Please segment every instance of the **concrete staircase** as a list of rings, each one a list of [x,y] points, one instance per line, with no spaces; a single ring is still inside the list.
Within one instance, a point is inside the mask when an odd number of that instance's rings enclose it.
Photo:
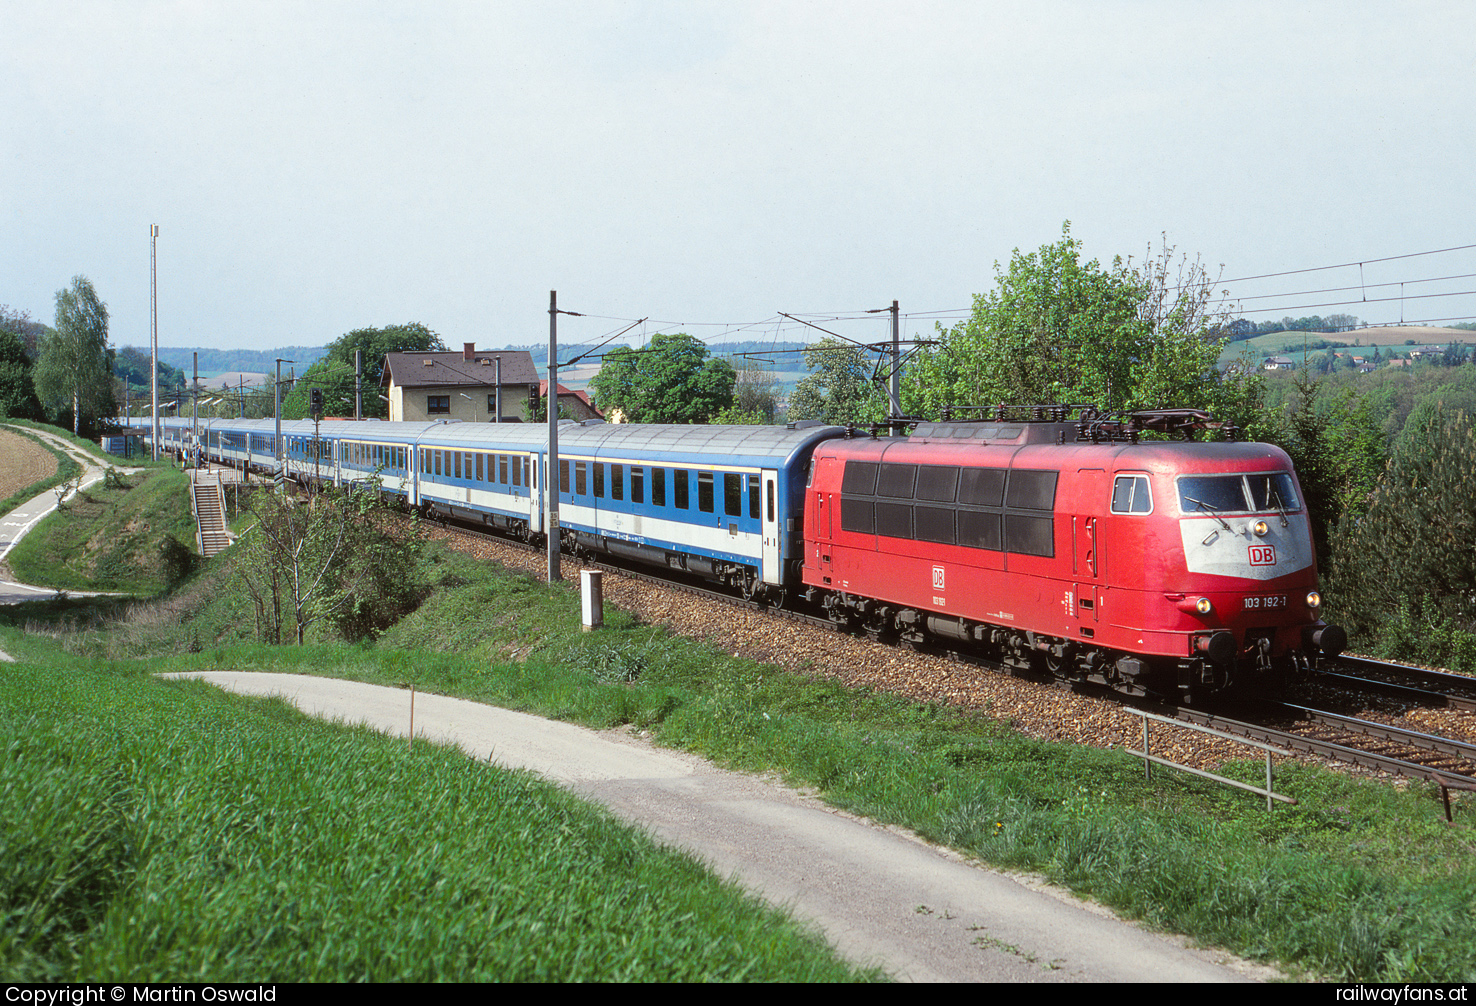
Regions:
[[[226,527],[223,493],[219,477],[210,473],[196,470],[192,474],[192,509],[197,521],[197,543],[201,555],[208,558],[224,550],[230,543],[231,539]]]

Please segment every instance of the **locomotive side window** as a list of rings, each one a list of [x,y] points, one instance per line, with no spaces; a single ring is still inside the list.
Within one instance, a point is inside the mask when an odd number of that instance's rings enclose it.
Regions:
[[[842,493],[848,495],[872,495],[875,491],[877,471],[879,466],[875,463],[847,461],[844,468]]]
[[[896,503],[879,500],[875,503],[875,521],[877,534],[898,538],[912,538],[912,506],[908,504]]]
[[[841,526],[844,531],[865,534],[875,534],[875,521],[874,504],[873,499],[842,496]]]
[[[875,512],[874,501],[870,498],[875,491],[876,481],[879,465],[872,462],[846,461],[842,481],[841,526],[844,531],[865,534],[875,534]]]
[[[1114,482],[1111,512],[1117,514],[1148,514],[1152,512],[1152,501],[1148,476],[1143,475],[1116,476]]]
[[[1000,529],[1000,517],[998,513],[973,511],[959,511],[957,518],[958,528],[958,544],[962,546],[998,551],[1002,551],[1002,545]]]
[[[1053,519],[1048,517],[1038,517],[1009,513],[1005,515],[1004,534],[1005,550],[1012,553],[1050,557],[1054,555],[1053,527]]]
[[[913,498],[918,469],[918,465],[883,463],[880,467],[876,491],[876,495],[894,498]]]
[[[914,508],[914,518],[916,538],[920,540],[949,544],[955,544],[955,530],[954,511],[949,508],[926,506],[919,505]]]
[[[1007,507],[1012,508],[1043,510],[1053,510],[1059,471],[1012,470],[1009,474],[1007,493]]]
[[[1005,477],[1005,470],[999,469],[964,468],[961,473],[958,502],[968,505],[998,507],[1003,504]]]
[[[944,502],[954,502],[956,495],[960,468],[949,466],[924,465],[919,468],[916,487],[916,499]]]

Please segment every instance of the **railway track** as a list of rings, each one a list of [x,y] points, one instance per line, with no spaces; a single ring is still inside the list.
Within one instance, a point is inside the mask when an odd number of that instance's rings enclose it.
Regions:
[[[1386,695],[1400,700],[1467,711],[1476,711],[1476,678],[1447,672],[1346,655],[1341,655],[1333,664],[1349,671],[1325,671],[1319,674],[1320,679],[1332,684]]]

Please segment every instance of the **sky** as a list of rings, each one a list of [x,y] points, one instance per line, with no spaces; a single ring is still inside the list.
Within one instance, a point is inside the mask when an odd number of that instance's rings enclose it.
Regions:
[[[156,224],[160,345],[257,348],[324,344],[354,328],[422,321],[453,346],[545,343],[550,289],[558,292],[561,342],[594,342],[643,317],[631,338],[684,330],[710,341],[818,337],[779,313],[798,315],[867,342],[887,336],[887,320],[864,312],[900,301],[905,335],[922,337],[962,316],[1012,254],[1058,240],[1067,221],[1088,259],[1142,258],[1165,243],[1204,263],[1254,320],[1342,312],[1377,322],[1476,318],[1475,280],[1476,262],[1476,245],[1474,5],[1468,3],[908,2],[267,2],[0,0],[0,303],[51,323],[56,291],[85,274],[109,306],[114,345],[147,345],[150,326],[150,225]],[[1243,278],[1362,261],[1348,267],[1261,279]]]

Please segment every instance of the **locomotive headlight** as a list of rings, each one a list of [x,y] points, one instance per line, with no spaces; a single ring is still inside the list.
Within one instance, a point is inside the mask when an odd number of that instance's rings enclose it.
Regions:
[[[1211,613],[1213,609],[1210,599],[1206,597],[1200,597],[1195,605],[1195,610],[1201,615],[1207,615]]]
[[[1310,591],[1306,596],[1306,605],[1311,609],[1316,609],[1320,607],[1322,600],[1319,591]]]
[[[1252,527],[1253,533],[1259,537],[1265,536],[1269,530],[1269,525],[1263,520],[1257,520]]]

